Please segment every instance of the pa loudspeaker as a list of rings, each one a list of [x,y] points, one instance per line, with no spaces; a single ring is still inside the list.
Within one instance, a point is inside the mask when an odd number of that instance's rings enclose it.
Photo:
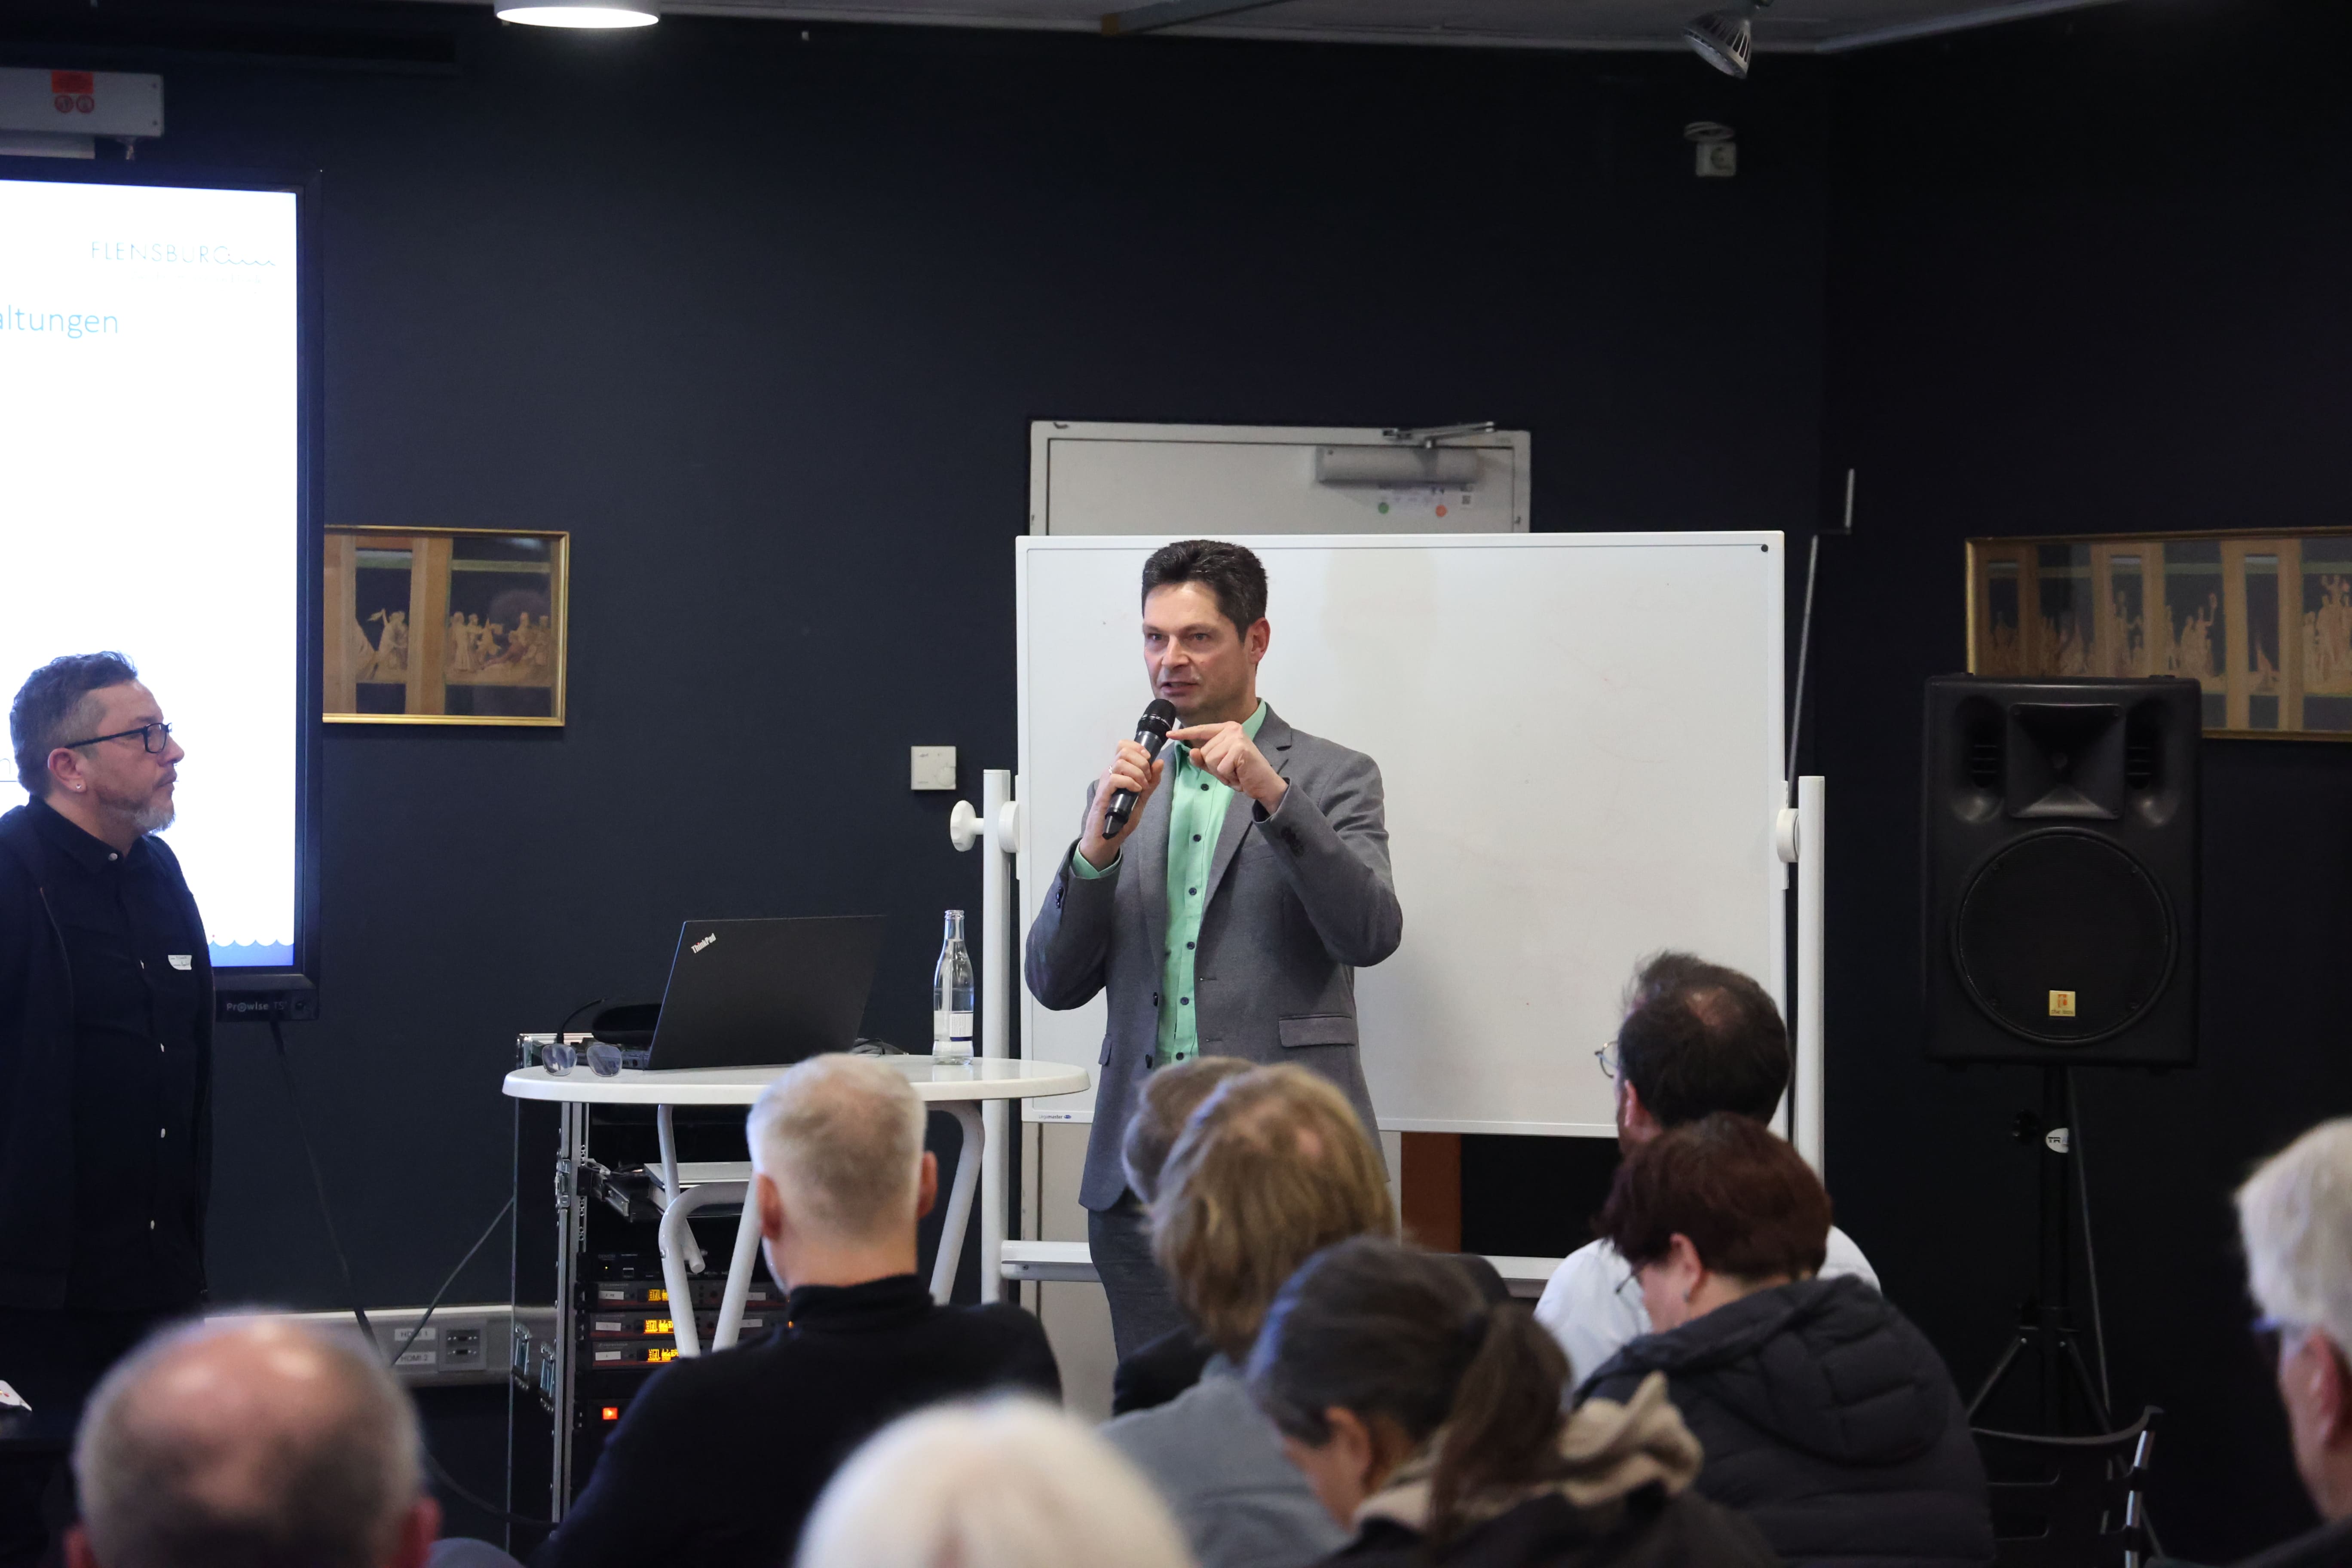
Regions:
[[[1927,683],[1923,818],[1924,980],[1929,1058],[1949,1062],[2187,1066],[2196,1059],[2200,685],[2181,679],[2028,680],[1941,677]]]

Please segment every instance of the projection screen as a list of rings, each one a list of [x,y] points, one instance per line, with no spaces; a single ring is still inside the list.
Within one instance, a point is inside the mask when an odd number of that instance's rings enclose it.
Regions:
[[[200,904],[224,987],[311,966],[302,936],[303,731],[306,481],[299,192],[47,176],[0,179],[0,437],[8,454],[0,519],[7,565],[0,574],[0,682],[11,696],[32,669],[57,655],[114,648],[133,660],[188,753],[179,771],[176,822],[165,831]],[[24,800],[13,763],[0,790],[0,807]]]

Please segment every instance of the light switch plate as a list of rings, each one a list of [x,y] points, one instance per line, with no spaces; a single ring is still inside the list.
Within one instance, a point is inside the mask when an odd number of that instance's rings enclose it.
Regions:
[[[917,791],[953,791],[957,786],[957,748],[950,746],[913,746],[911,750],[911,771],[910,788]]]

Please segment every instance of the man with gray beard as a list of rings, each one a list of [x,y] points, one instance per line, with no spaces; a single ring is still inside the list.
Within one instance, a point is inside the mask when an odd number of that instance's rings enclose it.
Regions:
[[[69,1434],[92,1385],[161,1321],[193,1311],[205,1300],[204,1219],[209,1178],[213,986],[205,928],[173,851],[154,835],[172,822],[179,747],[155,699],[120,653],[58,658],[33,673],[16,696],[9,721],[18,779],[32,800],[0,817],[0,1377],[31,1405],[35,1433]],[[61,1464],[19,1465],[0,1474],[0,1565],[36,1559],[71,1517],[71,1492]]]

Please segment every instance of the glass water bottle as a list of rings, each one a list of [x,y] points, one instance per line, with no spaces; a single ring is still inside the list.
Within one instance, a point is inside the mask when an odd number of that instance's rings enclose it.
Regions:
[[[973,1052],[974,972],[964,942],[964,911],[952,910],[945,912],[943,942],[934,973],[932,1055],[936,1063],[952,1065],[969,1063]]]

